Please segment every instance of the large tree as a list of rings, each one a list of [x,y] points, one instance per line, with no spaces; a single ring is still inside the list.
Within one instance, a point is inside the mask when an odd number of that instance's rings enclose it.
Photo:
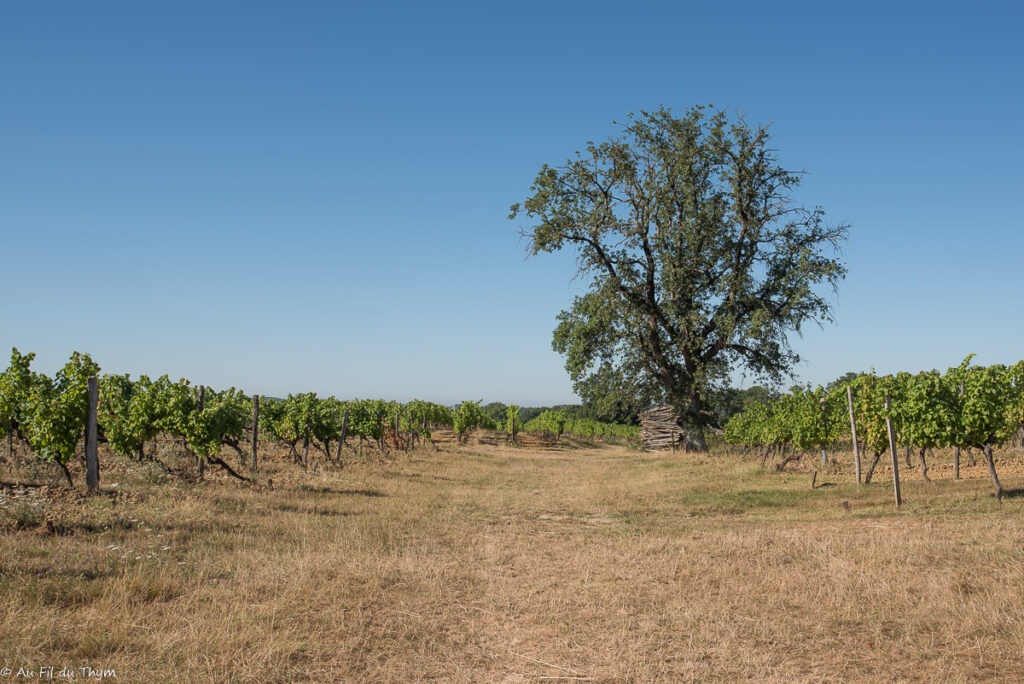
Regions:
[[[704,449],[703,429],[714,418],[707,408],[708,393],[723,383],[730,369],[739,366],[776,383],[791,373],[799,359],[786,337],[809,322],[831,321],[827,296],[846,274],[837,256],[848,227],[826,223],[822,208],[798,206],[792,198],[803,174],[780,167],[767,127],[750,127],[742,118],[733,120],[724,112],[696,106],[678,118],[665,108],[630,116],[618,136],[597,144],[591,143],[560,167],[542,166],[525,201],[512,206],[510,218],[525,217],[530,226],[524,229],[533,254],[573,248],[577,256],[578,273],[590,287],[560,314],[552,346],[566,357],[566,367],[579,393],[609,386],[634,388],[640,395],[657,397],[676,408],[690,448]]]

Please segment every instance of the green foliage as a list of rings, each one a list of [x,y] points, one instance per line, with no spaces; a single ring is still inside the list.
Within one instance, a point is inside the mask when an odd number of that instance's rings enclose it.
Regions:
[[[189,424],[191,414],[198,412],[198,388],[194,388],[187,379],[182,378],[175,382],[167,381],[165,385],[161,385],[161,390],[163,409],[162,415],[157,424],[159,431],[187,441],[190,429]]]
[[[959,402],[961,437],[965,446],[979,447],[1002,444],[1011,438],[1021,423],[1013,421],[1013,406],[1019,404],[1021,388],[1014,385],[1013,372],[1003,364],[984,367],[968,367],[962,377],[964,390]]]
[[[452,426],[460,442],[469,431],[477,428],[492,429],[497,429],[497,423],[481,409],[481,400],[477,401],[464,401],[452,412]]]
[[[523,425],[520,414],[520,407],[516,405],[511,405],[506,408],[505,423],[505,431],[514,442],[517,434],[522,430]]]
[[[642,381],[639,373],[625,373],[608,363],[603,363],[588,375],[581,376],[573,387],[582,400],[582,414],[587,418],[606,423],[637,425],[639,421],[639,414],[648,408],[663,401],[663,393],[649,383]]]
[[[1008,368],[1007,372],[1012,389],[1012,393],[1006,404],[1006,422],[1007,430],[1013,434],[1019,433],[1024,427],[1024,361],[1020,361]]]
[[[773,429],[779,425],[779,421],[774,421],[771,414],[772,404],[766,401],[760,401],[751,404],[743,411],[732,416],[726,425],[724,431],[725,438],[728,443],[746,446],[775,446],[786,441],[780,441],[774,436]]]
[[[100,369],[87,354],[74,352],[69,360],[53,379],[41,374],[34,374],[27,398],[27,414],[24,427],[30,445],[34,453],[42,460],[65,465],[84,436],[88,413],[88,379],[99,374]]]
[[[276,434],[283,440],[293,445],[312,433],[314,423],[320,415],[316,393],[289,394],[284,401],[284,410],[277,427]]]
[[[195,410],[187,417],[185,437],[193,451],[201,458],[208,460],[213,457],[219,457],[221,446],[228,440],[240,440],[243,436],[252,413],[251,400],[241,392],[233,388],[217,392],[207,388],[204,393],[203,407],[201,411]]]
[[[332,396],[318,401],[315,408],[310,432],[312,439],[320,443],[325,454],[329,455],[331,441],[340,438],[346,404]]]
[[[414,400],[407,404],[405,414],[408,421],[409,429],[417,431],[423,436],[429,436],[430,427],[451,427],[453,423],[453,414],[450,408],[435,403],[419,400]]]
[[[505,422],[507,409],[507,405],[501,402],[491,402],[482,406],[481,409],[484,413],[498,424],[502,424]]]
[[[892,391],[891,379],[881,379],[873,373],[860,375],[852,383],[854,398],[855,419],[858,427],[858,436],[865,444],[870,452],[884,454],[889,448],[888,435],[885,420],[888,414],[885,408],[885,396]]]
[[[383,435],[383,424],[387,411],[387,402],[379,400],[361,400],[357,399],[346,403],[350,414],[349,428],[352,435],[377,440],[381,439]]]
[[[520,415],[523,422],[526,423],[538,416],[546,410],[548,410],[548,407],[520,407]]]
[[[726,425],[733,416],[745,410],[755,403],[762,403],[770,401],[780,395],[777,391],[763,385],[755,385],[750,388],[740,389],[729,387],[724,387],[709,393],[709,406],[713,412],[719,425]]]
[[[312,444],[316,444],[328,456],[330,452],[330,443],[340,437],[345,411],[352,412],[351,402],[343,402],[333,397],[319,399],[315,393],[290,394],[284,399],[265,401],[260,410],[260,429],[268,438],[286,443],[293,448],[300,441],[309,439]],[[353,418],[350,414],[349,434],[358,434],[353,425]]]
[[[4,373],[0,377],[0,428],[5,432],[20,431],[26,420],[27,401],[32,388],[33,376],[31,369],[31,364],[35,357],[34,353],[22,355],[16,348],[12,348],[10,364]]]
[[[564,433],[582,438],[606,438],[611,437],[627,439],[635,439],[639,437],[639,427],[635,425],[627,425],[598,421],[587,418],[569,418],[564,427]]]
[[[744,411],[732,417],[725,427],[726,442],[748,446],[792,446],[801,451],[823,448],[835,441],[844,432],[842,418],[845,407],[840,396],[821,387],[814,389],[795,387],[789,393],[767,401],[755,401]]]
[[[565,413],[561,410],[547,410],[527,423],[524,427],[525,430],[531,432],[541,432],[554,438],[559,439],[564,432],[567,419]]]
[[[168,417],[167,394],[171,384],[166,375],[154,382],[144,375],[134,382],[126,375],[105,375],[100,380],[100,401],[98,418],[100,430],[107,439],[113,451],[126,456],[143,456],[144,445],[159,434]]]
[[[885,453],[889,446],[886,418],[892,420],[898,444],[922,448],[995,446],[1009,441],[1024,423],[1024,360],[1013,366],[995,365],[983,367],[971,365],[972,356],[968,356],[960,365],[942,374],[936,371],[879,376],[872,373],[844,377],[853,391],[858,436],[873,453]],[[730,419],[725,431],[727,442],[749,446],[769,446],[790,445],[802,450],[850,436],[846,407],[846,385],[834,382],[829,389],[819,389],[813,392],[799,388],[772,401],[754,404]],[[815,402],[819,403],[818,414],[826,419],[815,424]],[[886,411],[885,402],[888,396],[891,408]]]
[[[217,458],[224,443],[235,446],[247,436],[252,409],[251,398],[234,388],[222,391],[194,386],[185,378],[172,383],[166,375],[154,380],[144,375],[134,381],[128,374],[100,377],[99,429],[116,454],[143,457],[145,444],[162,432],[182,441],[202,460]],[[286,442],[292,446],[309,436],[310,442],[329,454],[330,443],[339,438],[346,414],[348,418],[347,435],[383,441],[388,432],[397,428],[403,435],[414,432],[427,437],[433,428],[452,427],[461,441],[473,428],[506,429],[513,435],[525,428],[524,413],[543,414],[544,410],[493,403],[489,408],[503,407],[497,420],[482,408],[480,401],[466,401],[455,409],[418,399],[406,404],[380,400],[318,398],[315,393],[301,393],[278,399],[263,397],[258,427],[264,438]],[[54,380],[30,370],[34,354],[22,355],[14,348],[10,367],[0,377],[0,420],[13,429],[23,429],[32,449],[42,458],[64,464],[70,458],[85,429],[87,405],[87,379],[100,371],[87,355],[75,353]],[[565,430],[581,436],[635,436],[636,427],[605,424],[586,418],[586,409],[574,405],[546,411],[545,422],[552,423],[555,435]]]
[[[915,374],[901,373],[897,375],[891,389],[893,396],[893,413],[899,427],[898,431],[901,443],[924,448],[933,448],[949,446],[954,442],[957,408],[956,388],[936,370]]]
[[[788,417],[791,422],[792,441],[797,450],[806,451],[821,447],[829,442],[826,428],[827,422],[827,410],[823,403],[824,393],[822,387],[814,391],[796,388],[790,395],[785,396],[782,400],[788,404]]]
[[[664,108],[630,117],[618,137],[592,144],[559,167],[542,166],[524,203],[512,205],[510,218],[525,217],[530,223],[531,253],[575,250],[580,275],[588,279],[589,290],[560,315],[552,347],[566,358],[566,367],[578,392],[588,404],[608,395],[613,405],[622,397],[668,400],[700,446],[701,427],[715,420],[706,406],[710,390],[722,384],[730,369],[739,365],[774,381],[788,374],[798,359],[786,337],[808,323],[830,320],[830,305],[817,287],[836,287],[846,273],[834,254],[847,235],[845,225],[827,225],[822,210],[794,206],[792,199],[802,175],[780,167],[766,127],[751,128],[742,119],[731,121],[725,113],[694,107],[678,118]]]
[[[258,422],[258,427],[263,439],[267,439],[277,441],[285,441],[280,433],[279,426],[284,420],[284,416],[286,409],[286,405],[285,400],[277,398],[266,397],[262,397],[260,401]]]
[[[566,434],[581,438],[603,438],[612,437],[628,439],[636,438],[639,434],[639,428],[635,426],[603,422],[580,416],[568,415],[564,409],[549,409],[524,424],[522,429],[527,432],[537,432],[542,433],[557,440]]]
[[[219,456],[221,447],[227,440],[238,441],[243,437],[252,413],[251,400],[240,391],[234,388],[218,392],[208,387],[201,388],[193,386],[186,378],[172,383],[164,377],[158,380],[151,389],[160,405],[155,426],[157,430],[184,440],[197,457],[206,461]],[[200,411],[200,396],[202,392],[202,408]]]

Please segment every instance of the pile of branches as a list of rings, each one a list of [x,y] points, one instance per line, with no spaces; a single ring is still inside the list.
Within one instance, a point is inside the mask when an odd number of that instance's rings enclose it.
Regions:
[[[674,449],[684,443],[685,434],[679,424],[677,414],[671,406],[662,406],[647,411],[640,414],[641,436],[645,451],[655,451],[669,448]]]

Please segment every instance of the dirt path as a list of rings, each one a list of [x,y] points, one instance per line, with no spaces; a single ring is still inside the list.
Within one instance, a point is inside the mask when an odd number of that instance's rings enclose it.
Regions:
[[[4,527],[0,588],[0,666],[63,664],[117,669],[119,681],[441,681],[445,682],[628,681],[1019,681],[1024,669],[1024,499],[995,503],[982,480],[907,483],[905,510],[893,512],[887,482],[860,491],[838,475],[812,490],[804,473],[774,473],[731,457],[656,456],[612,447],[598,450],[534,449],[482,444],[460,449],[443,445],[383,460],[350,458],[344,468],[307,473],[271,458],[257,488],[219,479],[196,485],[125,468],[118,489],[125,493],[67,501],[43,512],[45,524]],[[1008,487],[1022,485],[1010,467]]]

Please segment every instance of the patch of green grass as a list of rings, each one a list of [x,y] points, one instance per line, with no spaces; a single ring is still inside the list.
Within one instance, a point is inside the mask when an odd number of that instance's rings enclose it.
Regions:
[[[692,512],[709,514],[744,514],[772,510],[806,507],[810,501],[817,497],[818,492],[808,489],[801,490],[780,488],[772,489],[760,488],[729,491],[697,489],[683,492],[679,503]]]
[[[19,503],[9,508],[0,509],[0,530],[4,527],[11,527],[15,529],[28,529],[40,526],[44,523],[45,517],[43,509],[39,506],[19,502]]]

